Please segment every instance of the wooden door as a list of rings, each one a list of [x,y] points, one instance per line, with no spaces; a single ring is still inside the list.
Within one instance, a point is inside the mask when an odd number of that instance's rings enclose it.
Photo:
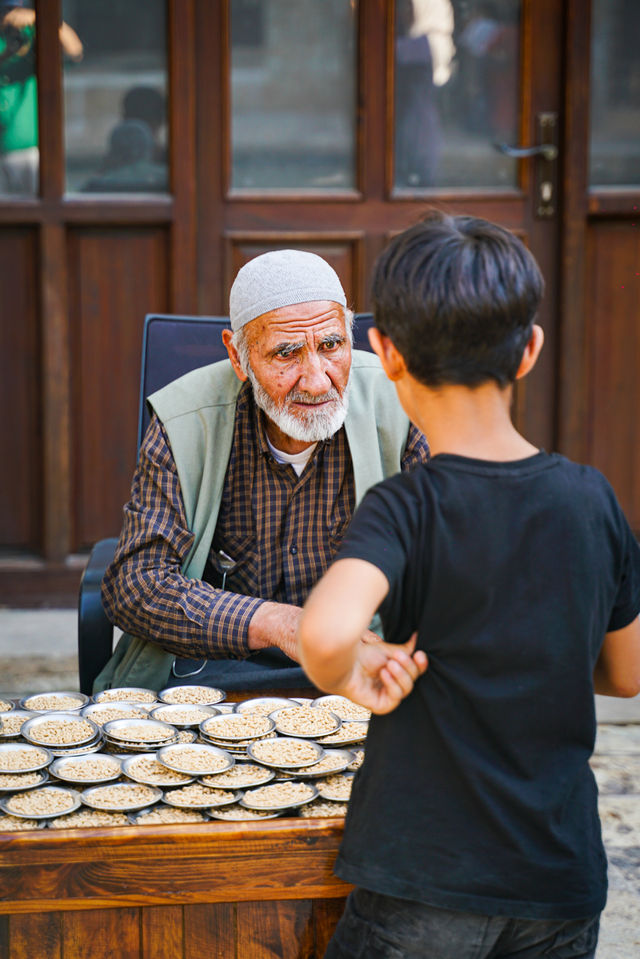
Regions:
[[[515,394],[515,420],[533,442],[597,465],[609,477],[635,529],[640,530],[640,462],[635,441],[640,304],[637,293],[640,192],[640,76],[632,40],[640,29],[640,6],[632,0],[267,0],[110,0],[37,0],[35,39],[40,173],[29,195],[0,194],[0,402],[4,414],[0,422],[0,603],[17,605],[43,602],[73,605],[88,549],[95,540],[118,533],[134,467],[142,322],[145,312],[225,314],[233,275],[246,258],[278,246],[314,249],[337,267],[353,308],[366,311],[372,264],[388,238],[418,219],[429,205],[492,219],[519,233],[537,256],[547,283],[540,317],[547,338],[540,363]],[[126,81],[132,62],[148,80],[153,35],[166,97],[167,184],[142,193],[77,191],[72,140],[81,156],[106,102]],[[76,27],[86,44],[83,64],[68,64],[60,52],[60,19]],[[557,139],[557,159],[508,157],[494,146],[531,147]],[[84,86],[94,91],[84,113],[77,106]]]
[[[560,0],[499,0],[491,5],[474,0],[360,0],[351,4],[302,0],[293,7],[282,0],[221,0],[199,4],[197,30],[198,152],[198,305],[201,312],[226,312],[229,286],[241,263],[265,250],[285,246],[308,248],[326,257],[339,272],[353,308],[367,310],[368,284],[374,259],[389,237],[421,217],[429,206],[486,217],[516,231],[533,250],[545,274],[547,290],[541,316],[547,343],[538,369],[516,397],[516,419],[533,441],[552,449],[555,439],[558,252],[559,248],[558,171],[562,159],[514,159],[497,150],[498,142],[511,147],[558,142],[561,121],[563,6]],[[219,55],[212,52],[211,37],[220,37]]]

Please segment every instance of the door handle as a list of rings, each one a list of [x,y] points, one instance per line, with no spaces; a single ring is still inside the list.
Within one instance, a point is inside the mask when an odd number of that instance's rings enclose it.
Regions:
[[[514,147],[504,143],[495,143],[494,146],[500,152],[512,158],[525,158],[541,156],[548,161],[552,161],[556,159],[558,155],[558,147],[554,144],[549,143],[528,147]]]
[[[557,128],[557,112],[541,112],[536,115],[536,123],[538,144],[530,146],[516,147],[502,142],[494,144],[495,149],[507,156],[518,159],[527,158],[538,158],[535,168],[535,215],[545,219],[555,215],[557,204],[556,200],[557,184],[557,161],[559,154]]]

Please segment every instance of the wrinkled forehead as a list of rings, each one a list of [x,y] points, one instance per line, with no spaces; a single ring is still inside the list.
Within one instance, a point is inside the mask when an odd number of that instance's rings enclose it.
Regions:
[[[290,342],[321,338],[330,335],[346,336],[346,324],[345,309],[339,302],[325,300],[323,301],[312,301],[287,306],[268,311],[246,324],[247,337],[252,345],[264,345],[280,339]]]

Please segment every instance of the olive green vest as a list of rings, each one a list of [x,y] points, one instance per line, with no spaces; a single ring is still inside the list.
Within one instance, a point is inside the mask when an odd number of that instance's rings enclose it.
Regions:
[[[189,373],[150,396],[148,402],[165,428],[176,465],[189,529],[194,533],[194,542],[182,568],[183,575],[200,579],[204,570],[215,530],[234,433],[236,399],[242,384],[233,371],[230,361],[226,360]],[[399,471],[410,424],[399,403],[392,383],[388,381],[376,356],[362,351],[353,351],[349,405],[345,427],[354,473],[357,505],[371,485]],[[147,640],[126,635],[120,639],[113,656],[94,682],[94,692],[117,686],[139,686],[158,690],[168,684],[174,654]]]

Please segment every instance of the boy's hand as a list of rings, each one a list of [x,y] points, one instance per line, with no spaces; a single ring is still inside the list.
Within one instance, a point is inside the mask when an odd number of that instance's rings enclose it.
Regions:
[[[351,672],[339,692],[377,714],[385,714],[391,712],[412,690],[416,681],[427,669],[428,663],[426,654],[420,650],[414,652],[417,635],[415,632],[408,642],[402,645],[388,644],[381,640],[374,642],[365,640],[360,643]]]

